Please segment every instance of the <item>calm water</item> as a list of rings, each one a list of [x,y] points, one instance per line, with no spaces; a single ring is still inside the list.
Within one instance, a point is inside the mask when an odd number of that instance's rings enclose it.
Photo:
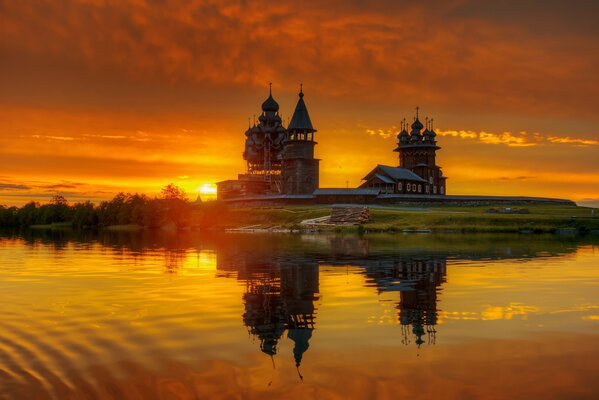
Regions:
[[[0,399],[68,399],[341,398],[598,398],[599,385],[599,239],[548,236],[448,235],[345,236],[323,235],[225,235],[126,233],[77,235],[73,233],[28,232],[0,234]]]

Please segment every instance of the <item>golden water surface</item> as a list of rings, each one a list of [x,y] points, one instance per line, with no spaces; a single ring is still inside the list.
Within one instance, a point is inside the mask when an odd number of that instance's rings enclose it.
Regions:
[[[405,235],[344,236],[328,235],[204,235],[197,233],[77,233],[66,231],[0,232],[0,399],[110,399],[301,398],[305,399],[386,398],[527,398],[599,398],[599,239],[527,235]]]

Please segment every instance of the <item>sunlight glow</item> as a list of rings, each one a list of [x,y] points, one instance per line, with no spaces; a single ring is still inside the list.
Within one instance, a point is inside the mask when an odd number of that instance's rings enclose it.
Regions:
[[[198,192],[201,194],[214,195],[217,193],[217,189],[215,184],[211,183],[205,183],[198,187]]]

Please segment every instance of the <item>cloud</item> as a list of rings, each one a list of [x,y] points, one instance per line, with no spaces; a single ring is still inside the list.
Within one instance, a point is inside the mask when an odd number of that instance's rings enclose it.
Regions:
[[[532,133],[526,132],[513,133],[508,131],[500,133],[494,133],[483,131],[477,132],[469,130],[436,130],[437,135],[443,137],[453,137],[468,140],[475,140],[483,144],[500,145],[505,145],[511,147],[529,147],[542,145],[557,144],[584,146],[599,146],[599,140],[585,139],[544,135],[537,132]],[[385,129],[379,129],[365,128],[365,132],[370,135],[378,135],[386,139],[391,137],[395,138],[398,132],[397,128],[395,126]]]
[[[568,137],[563,137],[551,136],[546,139],[550,142],[554,143],[573,144],[585,146],[599,145],[599,140],[583,139],[574,138]]]
[[[35,134],[30,136],[33,138],[38,139],[42,139],[52,141],[71,141],[78,140],[77,138],[68,136],[61,136],[43,135]]]
[[[521,180],[530,179],[534,179],[537,177],[531,176],[517,176],[513,177],[503,176],[498,178],[500,180]]]
[[[85,185],[87,184],[76,182],[61,182],[63,183],[47,184],[37,185],[33,187],[44,189],[54,190],[65,189],[75,189]]]
[[[208,1],[132,1],[110,2],[71,1],[67,13],[60,2],[48,0],[32,2],[2,2],[3,23],[0,27],[0,47],[12,76],[21,76],[20,91],[6,91],[16,96],[29,86],[25,78],[56,70],[67,80],[76,72],[90,83],[108,75],[114,91],[147,82],[158,83],[167,87],[195,85],[201,90],[215,88],[264,87],[269,79],[287,87],[301,80],[313,83],[314,91],[323,96],[344,100],[349,96],[366,101],[390,102],[419,100],[432,104],[483,110],[502,110],[594,116],[599,92],[599,78],[595,72],[599,63],[597,28],[590,16],[595,15],[597,7],[591,3],[568,8],[553,4],[524,7],[511,3],[514,8],[482,5],[475,1],[448,1],[443,3],[382,1],[366,6],[361,2],[334,1],[309,3],[257,1],[219,3]],[[96,94],[79,90],[71,101],[80,102]],[[61,85],[50,90],[60,91]]]
[[[373,130],[367,128],[366,131],[369,134],[373,136],[379,136],[385,139],[389,138],[393,136],[397,135],[398,131],[396,126],[391,126],[393,127],[384,130],[382,129]]]
[[[120,135],[102,135],[99,137],[103,138],[112,139],[126,139],[127,137],[128,136]]]
[[[4,183],[0,183],[0,190],[20,190],[18,191],[25,190],[30,190],[31,188],[32,187],[22,184]]]

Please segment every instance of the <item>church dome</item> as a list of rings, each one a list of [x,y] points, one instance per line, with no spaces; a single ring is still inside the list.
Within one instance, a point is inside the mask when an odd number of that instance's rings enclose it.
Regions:
[[[401,140],[405,140],[409,139],[409,134],[404,128],[397,136],[398,139]]]
[[[435,137],[438,135],[434,132],[433,125],[433,119],[426,118],[426,128],[424,132],[423,133],[424,140],[429,143],[435,143]]]
[[[268,84],[270,85],[269,90],[269,97],[263,102],[262,106],[262,110],[266,112],[278,112],[279,108],[279,104],[276,102],[272,96],[272,84]]]
[[[420,131],[424,126],[423,125],[419,120],[417,116],[414,122],[413,122],[411,126],[412,130],[416,130]]]
[[[264,111],[277,112],[279,109],[279,105],[270,94],[269,97],[263,102],[262,106],[262,110]]]
[[[436,132],[433,131],[435,130],[428,130],[428,129],[423,133],[424,135],[425,136],[433,138],[437,136]]]

